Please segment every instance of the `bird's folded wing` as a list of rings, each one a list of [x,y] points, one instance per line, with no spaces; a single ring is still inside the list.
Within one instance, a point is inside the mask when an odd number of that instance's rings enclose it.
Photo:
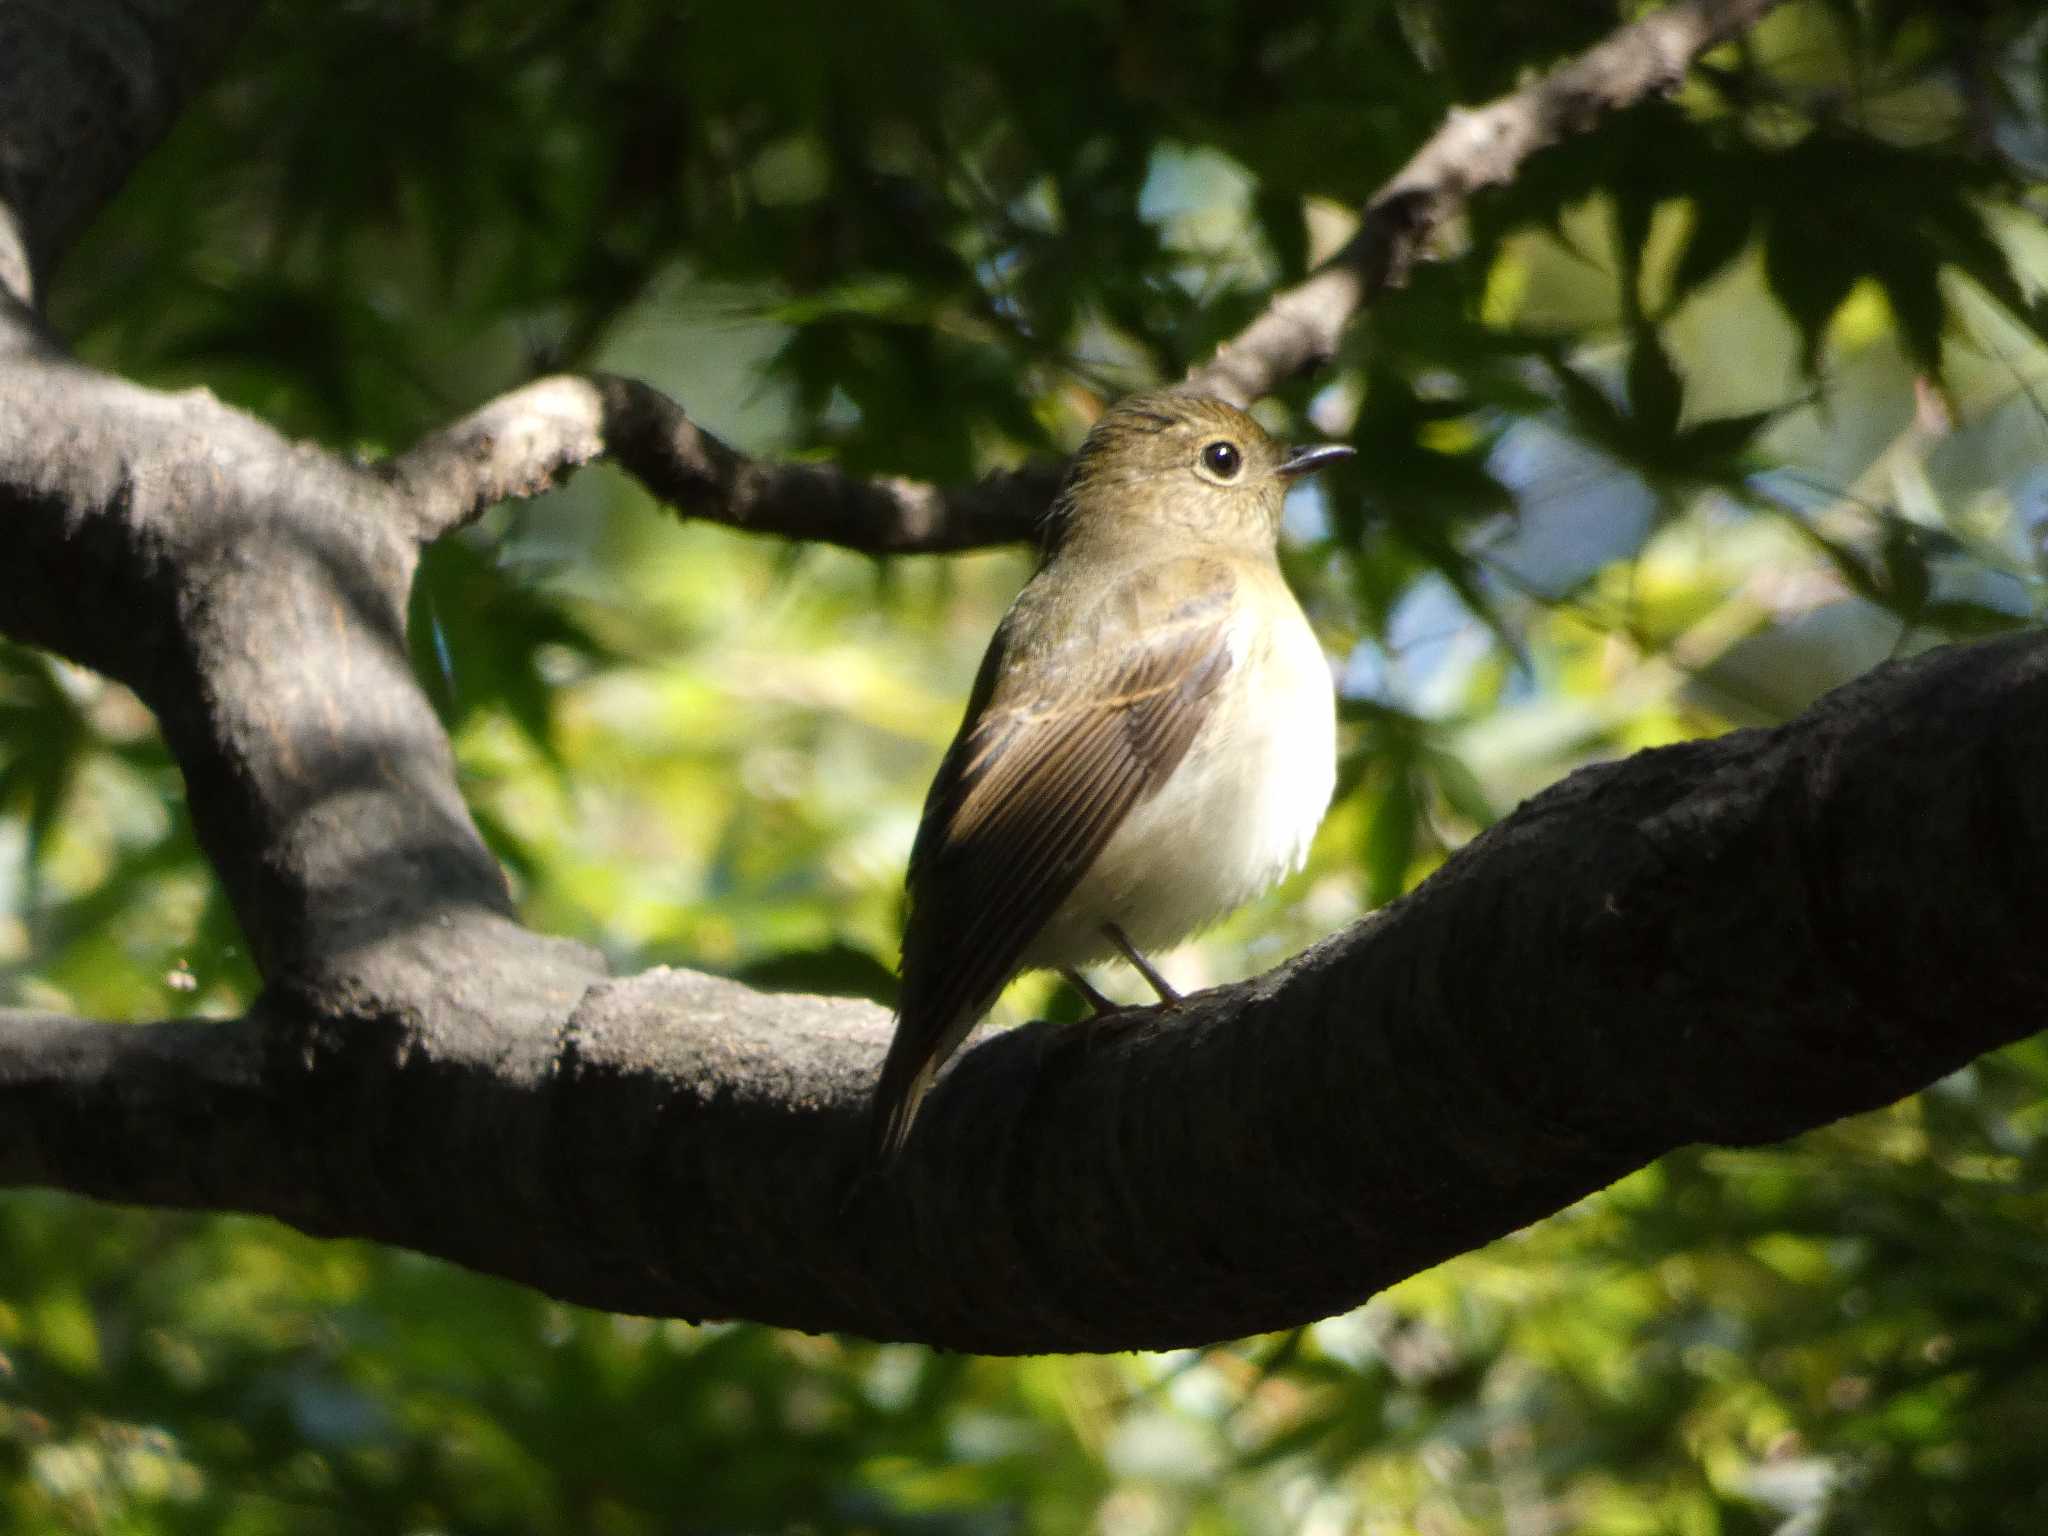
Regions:
[[[1122,656],[1089,655],[1069,671],[1052,671],[1019,696],[999,688],[966,723],[935,783],[910,869],[910,913],[904,943],[904,993],[900,1031],[932,1033],[931,1041],[901,1041],[909,1050],[943,1048],[943,1037],[962,1016],[978,1015],[1013,974],[1027,947],[1085,873],[1129,811],[1158,790],[1178,766],[1205,720],[1232,662],[1228,631],[1234,577],[1220,563],[1190,560],[1172,607],[1139,626]]]

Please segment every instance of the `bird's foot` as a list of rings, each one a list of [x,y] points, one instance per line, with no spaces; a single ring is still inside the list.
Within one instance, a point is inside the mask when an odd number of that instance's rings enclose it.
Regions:
[[[1154,989],[1161,1003],[1170,1006],[1179,1004],[1183,998],[1132,942],[1120,926],[1114,923],[1104,924],[1104,933],[1123,956],[1146,980]]]
[[[1089,1004],[1097,1016],[1116,1011],[1119,1005],[1099,991],[1074,968],[1062,966],[1060,973],[1067,983],[1077,991]]]

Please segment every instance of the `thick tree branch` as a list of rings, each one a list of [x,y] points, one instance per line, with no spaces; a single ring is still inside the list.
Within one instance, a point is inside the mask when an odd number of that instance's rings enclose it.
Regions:
[[[461,802],[446,733],[413,679],[404,633],[405,605],[417,559],[408,510],[379,477],[277,433],[201,391],[165,395],[95,372],[18,331],[16,348],[0,352],[0,538],[0,627],[13,637],[66,654],[131,685],[155,713],[184,772],[193,823],[266,972],[338,954],[431,912],[510,913],[508,889]]]
[[[1371,198],[1351,239],[1302,282],[1277,294],[1256,319],[1187,376],[1186,387],[1245,405],[1329,361],[1360,311],[1389,286],[1398,286],[1435,234],[1482,188],[1507,183],[1531,155],[1565,137],[1588,130],[1609,113],[1678,87],[1695,57],[1749,28],[1780,0],[1679,0],[1618,31],[1597,46],[1530,84],[1479,109],[1456,111],[1403,169]]]
[[[985,1040],[941,1082],[901,1167],[848,1193],[863,1098],[888,1022],[872,1005],[763,994],[686,971],[597,984],[572,962],[504,979],[480,973],[530,942],[506,925],[498,953],[426,926],[409,937],[421,964],[400,1007],[320,982],[282,986],[245,1022],[122,1026],[0,1015],[0,1178],[133,1201],[267,1212],[311,1231],[401,1243],[588,1303],[638,1312],[747,1318],[994,1352],[1175,1346],[1285,1326],[1345,1308],[1392,1281],[1539,1218],[1678,1144],[1770,1141],[1904,1094],[2047,1021],[2048,696],[2048,638],[2035,634],[1892,665],[1834,694],[1796,722],[1586,768],[1495,826],[1410,897],[1265,977],[1082,1029],[1032,1025]]]

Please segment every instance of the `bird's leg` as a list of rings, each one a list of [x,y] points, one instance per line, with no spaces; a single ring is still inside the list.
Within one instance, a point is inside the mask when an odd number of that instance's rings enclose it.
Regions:
[[[1115,1011],[1118,1005],[1095,988],[1073,967],[1061,967],[1060,973],[1067,983],[1083,996],[1097,1015]]]
[[[1174,989],[1132,942],[1119,925],[1112,922],[1104,925],[1105,934],[1128,962],[1141,974],[1154,989],[1162,1003],[1177,1004],[1182,1000],[1180,993]]]

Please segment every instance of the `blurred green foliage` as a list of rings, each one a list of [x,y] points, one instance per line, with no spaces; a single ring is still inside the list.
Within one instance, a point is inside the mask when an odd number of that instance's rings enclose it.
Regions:
[[[106,1210],[31,1192],[0,1199],[0,1527],[27,1532],[702,1532],[1503,1533],[2037,1533],[2048,1524],[2048,1050],[2040,1039],[1984,1060],[1908,1103],[1773,1150],[1676,1154],[1563,1215],[1300,1333],[1172,1356],[1011,1362],[583,1313],[407,1254],[309,1240],[265,1222]],[[357,2],[273,8],[63,270],[54,318],[87,359],[162,386],[198,383],[342,451],[385,452],[544,366],[601,366],[644,375],[747,449],[947,479],[1072,443],[1106,394],[1174,375],[1343,237],[1352,208],[1444,118],[1603,35],[1631,5],[1496,6],[1461,0],[839,6]],[[1359,331],[1336,367],[1266,406],[1275,427],[1348,435],[1361,456],[1290,507],[1289,569],[1342,671],[1343,791],[1305,874],[1166,965],[1189,985],[1258,968],[1414,884],[1491,818],[1585,759],[1785,716],[1886,656],[2036,621],[2048,546],[2048,25],[2026,0],[1800,0],[1709,60],[1680,93],[1538,157]],[[676,961],[793,987],[888,996],[902,867],[922,791],[1022,554],[885,563],[682,524],[605,470],[432,551],[413,612],[418,665],[456,740],[470,800],[536,924],[598,943],[623,967]],[[177,775],[133,698],[65,663],[0,648],[0,1000],[119,1017],[238,1012],[258,984],[181,815]],[[1027,980],[1001,1013],[1070,1005]]]

